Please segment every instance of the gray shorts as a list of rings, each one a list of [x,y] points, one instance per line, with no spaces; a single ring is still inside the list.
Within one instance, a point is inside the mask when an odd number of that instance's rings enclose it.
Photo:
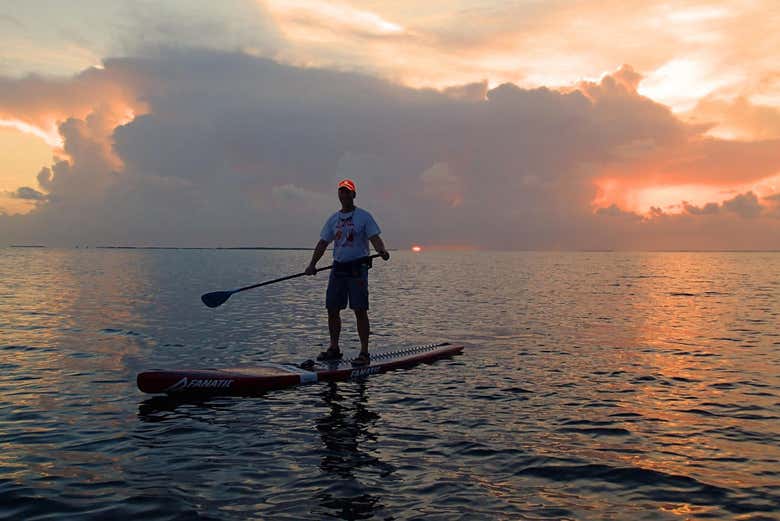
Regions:
[[[359,269],[359,276],[352,276],[348,274],[341,274],[331,270],[326,295],[326,308],[331,309],[345,309],[348,303],[351,310],[369,310],[368,275],[368,268],[364,266]]]

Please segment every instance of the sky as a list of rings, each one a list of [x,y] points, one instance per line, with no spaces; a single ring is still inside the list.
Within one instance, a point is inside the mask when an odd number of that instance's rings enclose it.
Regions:
[[[0,245],[311,246],[328,214],[338,209],[336,185],[345,176],[357,182],[357,204],[373,213],[390,248],[490,249],[509,250],[544,249],[780,249],[780,53],[780,4],[775,0],[677,1],[595,0],[500,1],[258,0],[79,1],[5,0],[0,10]]]

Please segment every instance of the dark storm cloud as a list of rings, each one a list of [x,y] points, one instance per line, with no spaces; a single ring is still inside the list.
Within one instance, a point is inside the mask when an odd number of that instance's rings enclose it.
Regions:
[[[342,176],[357,180],[358,203],[375,213],[391,245],[424,244],[465,244],[493,248],[574,248],[631,246],[653,225],[617,206],[594,212],[595,180],[606,167],[618,165],[626,179],[643,158],[667,147],[685,155],[688,140],[701,130],[681,124],[667,108],[636,94],[637,75],[629,68],[568,93],[543,88],[528,90],[507,83],[487,92],[479,83],[443,92],[411,89],[360,74],[288,66],[238,53],[182,50],[165,52],[156,57],[105,60],[105,71],[93,71],[82,92],[116,83],[125,103],[144,112],[117,126],[122,103],[96,103],[86,115],[67,119],[59,126],[68,158],[40,171],[38,184],[50,197],[27,216],[0,217],[0,232],[9,237],[68,244],[72,242],[201,245],[257,244],[306,246],[315,242],[323,219],[337,207],[335,183]],[[751,201],[733,200],[728,211],[750,216]]]

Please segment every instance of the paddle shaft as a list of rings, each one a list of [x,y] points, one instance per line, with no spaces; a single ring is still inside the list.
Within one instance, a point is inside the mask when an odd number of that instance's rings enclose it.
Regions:
[[[297,274],[287,276],[272,280],[241,288],[232,291],[231,293],[237,293],[243,291],[260,287],[296,278],[306,275],[305,271]],[[328,266],[316,269],[316,272],[325,271],[333,268],[333,264]],[[382,256],[379,254],[374,254],[363,259],[367,260]]]

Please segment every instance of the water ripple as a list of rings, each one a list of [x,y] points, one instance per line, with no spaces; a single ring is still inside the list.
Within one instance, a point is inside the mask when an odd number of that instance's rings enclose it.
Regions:
[[[0,299],[0,444],[0,518],[27,519],[427,519],[774,519],[780,508],[780,357],[778,337],[780,254],[604,253],[398,253],[372,270],[372,344],[386,347],[443,340],[467,343],[464,356],[361,381],[290,389],[245,399],[223,398],[176,399],[142,396],[134,387],[135,374],[150,367],[217,366],[307,360],[328,341],[322,302],[325,277],[296,280],[236,296],[216,311],[200,305],[200,293],[299,272],[308,261],[309,252],[117,250],[0,250],[0,279],[27,288]],[[343,347],[351,353],[359,346],[352,317],[345,313]]]

